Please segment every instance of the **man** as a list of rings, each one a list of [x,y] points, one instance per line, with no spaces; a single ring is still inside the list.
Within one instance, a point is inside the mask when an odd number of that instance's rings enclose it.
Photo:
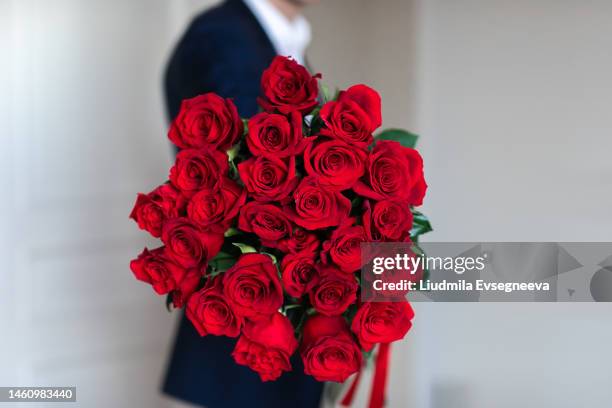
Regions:
[[[299,14],[304,5],[319,0],[228,0],[219,6],[200,15],[195,18],[179,42],[170,59],[165,76],[165,93],[168,112],[171,120],[178,112],[182,100],[206,92],[215,92],[225,97],[233,97],[241,116],[251,116],[257,112],[256,98],[260,92],[259,82],[262,72],[269,65],[276,54],[290,56],[303,64],[305,50],[310,41],[310,26],[303,16]]]
[[[224,97],[232,97],[242,117],[249,117],[257,112],[256,98],[260,93],[260,76],[276,54],[289,56],[304,63],[304,52],[310,40],[310,27],[300,13],[304,5],[315,0],[228,0],[219,6],[196,17],[179,42],[171,57],[165,76],[165,91],[168,113],[171,119],[177,115],[182,100],[207,92],[214,92]],[[292,360],[293,372],[283,374],[276,382],[262,382],[257,374],[245,366],[236,365],[231,356],[236,339],[212,336],[200,337],[184,315],[181,320],[171,359],[167,371],[163,391],[172,397],[209,408],[279,407],[312,408],[318,407],[323,385],[303,374],[303,367],[297,353]]]

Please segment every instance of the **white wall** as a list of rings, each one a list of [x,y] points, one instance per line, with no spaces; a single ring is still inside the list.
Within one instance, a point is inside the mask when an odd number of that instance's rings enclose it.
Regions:
[[[612,149],[612,77],[612,53],[608,42],[612,35],[612,3],[605,1],[422,0],[420,4],[421,31],[418,57],[419,73],[418,126],[423,136],[430,187],[426,206],[436,229],[430,240],[575,241],[610,241],[612,237],[612,164],[609,153]],[[451,407],[477,408],[609,406],[612,394],[608,385],[612,354],[609,347],[612,336],[610,304],[418,304],[418,319],[412,339],[415,355],[409,381],[415,381],[417,393],[410,399],[415,407]]]
[[[161,101],[161,72],[171,45],[194,8],[210,2],[123,1],[37,0],[17,0],[0,2],[2,105],[0,163],[2,163],[0,213],[1,226],[0,243],[0,385],[76,385],[78,405],[89,407],[167,406],[158,393],[176,317],[165,312],[164,300],[133,278],[127,265],[149,241],[128,218],[137,191],[148,191],[166,178],[172,155],[165,137],[165,115]]]
[[[419,48],[419,82],[422,92],[419,98],[419,125],[428,143],[426,152],[431,158],[427,174],[432,185],[428,198],[430,212],[436,219],[438,239],[487,240],[596,240],[609,241],[611,237],[612,169],[609,153],[611,148],[612,58],[608,40],[612,33],[612,3],[604,0],[577,1],[571,0],[462,0],[458,1],[424,0],[421,4],[422,33]]]
[[[2,340],[0,350],[0,360],[6,369],[0,370],[0,384],[8,383],[16,369],[16,362],[14,350],[16,345],[14,336],[9,333],[15,333],[16,325],[15,295],[14,290],[15,285],[13,273],[7,273],[15,268],[15,262],[11,245],[13,239],[8,232],[14,231],[12,214],[15,208],[14,197],[9,193],[13,191],[13,180],[6,176],[8,172],[13,166],[12,148],[11,139],[2,136],[3,145],[0,149],[0,191],[5,192],[0,200],[0,260],[0,322],[2,326],[0,333]],[[11,65],[3,62],[0,66],[0,87],[4,95],[0,99],[0,135],[6,135],[10,133],[12,122],[12,112]],[[11,18],[12,4],[4,1],[0,5],[0,50],[11,50],[13,22]]]

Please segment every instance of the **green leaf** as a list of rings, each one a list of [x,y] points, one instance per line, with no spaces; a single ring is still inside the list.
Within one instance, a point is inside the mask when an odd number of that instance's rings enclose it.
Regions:
[[[297,308],[301,308],[305,307],[301,304],[291,304],[283,307],[284,311],[285,311]]]
[[[333,95],[332,100],[337,100],[341,91],[340,89],[336,87],[335,89],[334,96]]]
[[[414,148],[416,144],[418,139],[418,135],[409,132],[401,129],[391,128],[393,129],[387,129],[383,131],[375,137],[375,140],[387,140],[399,142],[404,147]]]
[[[226,152],[228,156],[230,162],[232,162],[236,157],[237,156],[241,146],[240,147],[240,143],[238,143],[236,144]]]
[[[321,84],[321,93],[323,98],[323,102],[325,103],[331,100],[332,96],[330,90],[328,86],[324,84]]]
[[[209,267],[212,269],[211,274],[213,276],[225,271],[235,264],[237,260],[236,256],[230,254],[225,252],[219,252],[209,263]]]
[[[243,135],[247,135],[248,133],[248,124],[249,120],[247,119],[242,119],[243,125]]]
[[[236,164],[233,162],[235,161],[230,160],[229,163],[229,174],[230,178],[234,180],[238,180],[239,178],[239,173]]]
[[[233,236],[238,235],[241,233],[238,229],[231,227],[227,229],[224,234],[224,237],[228,238]]]
[[[270,253],[266,252],[259,252],[262,254],[269,256],[272,260],[273,264],[278,264],[278,262],[276,256]]]
[[[413,218],[413,226],[410,232],[410,237],[414,239],[418,240],[418,236],[419,236],[428,232],[433,231],[433,229],[427,217],[423,214],[416,210],[412,210]]]
[[[241,243],[235,243],[231,244],[239,248],[242,254],[252,253],[256,253],[257,252],[255,248],[251,246]]]

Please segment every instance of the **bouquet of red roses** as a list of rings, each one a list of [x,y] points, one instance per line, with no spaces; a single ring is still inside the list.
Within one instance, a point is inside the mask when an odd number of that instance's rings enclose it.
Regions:
[[[167,294],[167,304],[184,310],[199,334],[238,338],[232,355],[236,362],[254,369],[264,381],[274,380],[291,369],[290,357],[299,350],[306,373],[321,381],[341,382],[362,367],[362,357],[378,343],[386,344],[403,338],[410,328],[413,312],[409,302],[360,302],[358,276],[361,265],[360,243],[378,241],[413,241],[429,229],[429,222],[413,208],[422,204],[426,189],[421,156],[412,147],[417,137],[395,128],[372,136],[381,123],[381,101],[378,92],[364,85],[355,85],[330,97],[306,69],[291,59],[277,56],[261,78],[261,112],[246,121],[240,118],[233,102],[210,92],[184,101],[169,131],[169,139],[180,149],[167,181],[148,194],[139,194],[131,216],[141,228],[162,239],[163,247],[144,251],[129,265],[137,279],[149,283],[157,294]]]

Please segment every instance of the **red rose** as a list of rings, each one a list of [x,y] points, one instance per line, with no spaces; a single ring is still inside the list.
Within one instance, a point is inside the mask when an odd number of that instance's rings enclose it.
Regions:
[[[311,76],[309,72],[304,67],[293,60],[282,56],[277,56],[263,73],[261,80],[261,85],[263,97],[258,99],[259,104],[267,111],[272,111],[277,110],[284,113],[296,109],[305,114],[309,112],[317,105],[318,89],[317,76]]]
[[[218,190],[203,190],[197,193],[192,197],[187,209],[189,218],[206,230],[219,233],[224,233],[231,224],[232,220],[237,216],[240,208],[246,200],[246,191],[229,178],[225,177],[221,182]]]
[[[218,336],[224,335],[231,337],[237,337],[243,324],[243,319],[234,314],[223,294],[222,278],[218,276],[208,280],[205,286],[190,297],[185,312],[187,317],[192,323],[200,335],[203,336],[210,334]]]
[[[369,301],[381,301],[385,302],[404,301],[410,290],[406,284],[408,282],[413,282],[416,284],[423,279],[424,273],[424,269],[420,263],[413,268],[409,261],[408,268],[404,268],[405,265],[384,265],[384,273],[380,274],[373,273],[373,263],[370,262],[375,258],[385,258],[391,253],[403,253],[409,258],[418,258],[421,256],[409,245],[399,243],[395,246],[388,243],[384,246],[370,246],[365,249],[364,259],[367,256],[368,267],[363,269],[361,276],[361,299]],[[381,285],[375,285],[374,281],[381,281],[395,288],[394,289]],[[408,236],[405,242],[411,242]],[[404,288],[402,290],[398,289],[400,285]]]
[[[338,190],[344,190],[352,187],[357,180],[363,176],[365,170],[364,165],[367,155],[364,150],[357,149],[339,140],[329,140],[318,143],[309,145],[304,154],[304,163],[306,171],[311,175],[315,175],[321,185]]]
[[[326,381],[343,382],[351,375],[357,372],[362,364],[362,352],[353,339],[345,319],[339,316],[331,317],[316,315],[309,318],[304,325],[302,341],[300,352],[303,361],[305,374],[311,375],[318,381]]]
[[[161,295],[171,293],[174,306],[179,308],[182,307],[187,298],[195,291],[200,281],[202,274],[199,269],[193,268],[188,270],[176,264],[171,258],[166,255],[165,247],[161,247],[150,251],[146,247],[137,259],[131,261],[130,268],[138,280],[151,284],[156,293]]]
[[[262,112],[252,117],[249,121],[248,127],[249,131],[246,137],[246,143],[251,153],[256,156],[283,158],[295,155],[301,154],[312,138],[304,138],[302,132],[302,118],[299,112],[291,111],[288,117],[278,114],[273,114]]]
[[[352,273],[360,269],[362,265],[361,260],[361,251],[360,247],[361,243],[368,242],[368,238],[365,230],[363,226],[341,226],[333,231],[329,240],[323,243],[323,251],[321,255],[324,262],[332,261],[336,265],[344,272]]]
[[[351,328],[359,340],[362,347],[365,351],[370,351],[373,347],[375,343],[389,343],[403,338],[412,326],[411,320],[414,318],[414,312],[409,302],[405,300],[401,302],[367,302],[362,304],[358,310],[353,320]]]
[[[427,186],[423,174],[423,162],[421,156],[416,150],[404,147],[394,141],[378,141],[368,158],[366,166],[366,183],[358,181],[353,188],[356,193],[365,197],[377,200],[382,200],[387,198],[405,201],[410,205],[421,206]]]
[[[299,181],[295,173],[295,158],[293,156],[285,160],[273,157],[268,158],[264,157],[251,158],[248,160],[239,164],[238,169],[240,176],[247,190],[254,199],[261,202],[276,201],[283,201],[288,197]]]
[[[286,255],[281,262],[282,280],[285,290],[292,297],[299,298],[313,286],[318,279],[318,269],[312,253],[299,253]]]
[[[338,191],[332,191],[322,186],[314,176],[304,177],[292,195],[295,202],[295,207],[286,207],[285,210],[293,221],[297,224],[309,230],[319,229],[338,225],[349,215],[351,208],[351,203],[349,199],[344,196]]]
[[[213,149],[227,150],[238,140],[243,131],[243,124],[233,102],[229,99],[224,99],[212,92],[182,101],[180,111],[172,123],[168,135],[169,139],[178,147],[184,149],[209,147]]]
[[[151,284],[156,293],[161,295],[166,294],[178,287],[186,274],[186,269],[176,264],[170,259],[164,255],[164,246],[150,251],[146,247],[138,257],[130,262],[130,268],[138,280]]]
[[[260,204],[256,202],[250,202],[241,208],[238,223],[238,228],[243,231],[255,233],[262,241],[263,246],[275,247],[278,245],[278,241],[290,235],[292,230],[292,226],[290,221],[282,210],[274,205],[270,204]]]
[[[232,355],[238,364],[247,366],[258,373],[262,381],[275,381],[284,371],[291,372],[291,365],[289,359],[296,349],[298,345],[294,335],[294,328],[286,317],[277,312],[268,319],[255,322],[247,321],[242,334],[236,345]]]
[[[138,194],[137,200],[129,217],[133,219],[138,223],[139,228],[147,231],[155,237],[160,237],[163,225],[168,219],[174,218],[178,217],[184,206],[184,199],[176,189],[169,184],[163,184],[148,194]]]
[[[281,251],[291,253],[299,253],[301,252],[313,254],[317,252],[320,243],[319,240],[315,234],[308,232],[301,228],[294,228],[290,237],[280,241],[278,247]]]
[[[214,257],[219,251],[223,243],[224,238],[222,234],[202,231],[200,227],[195,224],[187,218],[177,218],[167,222],[164,226],[162,234],[162,240],[166,246],[167,255],[177,263],[186,268],[192,268],[203,264]]]
[[[356,301],[356,296],[358,284],[353,274],[348,274],[340,271],[332,266],[322,266],[319,273],[320,277],[309,292],[309,299],[314,308],[320,313],[329,316],[340,315],[352,304]]]
[[[340,93],[336,101],[331,101],[325,104],[321,109],[320,116],[327,127],[322,129],[321,133],[344,141],[353,146],[363,149],[367,148],[373,141],[372,132],[381,125],[381,102],[380,95],[374,90],[364,85],[355,85],[345,91]]]
[[[242,255],[238,260],[223,276],[224,293],[230,304],[237,315],[253,319],[271,315],[283,304],[283,291],[276,267],[268,255],[253,253]]]
[[[228,158],[225,153],[213,150],[188,149],[182,151],[177,154],[175,165],[170,169],[170,179],[173,185],[189,197],[201,190],[213,190],[217,187],[220,179],[227,175],[229,167],[228,162]]]
[[[369,234],[369,238],[378,238],[373,240],[379,240],[384,237],[390,240],[402,241],[409,236],[413,220],[413,216],[407,204],[391,200],[384,200],[376,203],[371,211],[368,202],[364,207],[366,208],[363,219],[363,224]]]

